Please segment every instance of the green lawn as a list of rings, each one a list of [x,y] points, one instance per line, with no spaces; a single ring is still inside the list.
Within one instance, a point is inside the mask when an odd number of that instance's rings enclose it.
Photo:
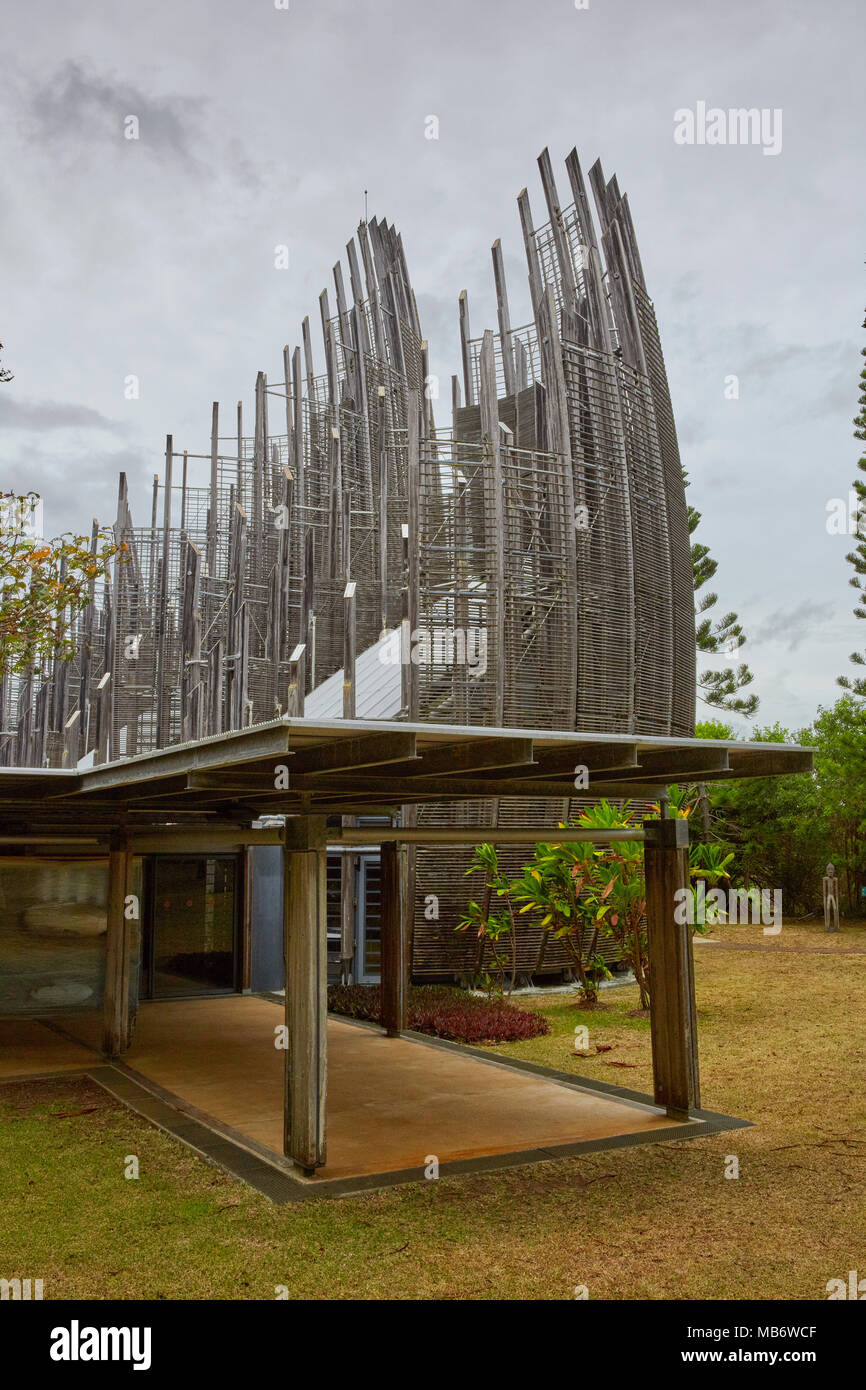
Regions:
[[[428,1182],[355,1198],[278,1208],[130,1113],[88,1082],[30,1083],[0,1088],[0,1276],[44,1278],[46,1298],[271,1298],[281,1284],[296,1298],[571,1298],[576,1285],[587,1285],[590,1298],[823,1298],[828,1279],[866,1268],[866,930],[857,926],[832,939],[813,926],[762,939],[759,928],[724,928],[695,950],[704,1105],[752,1120],[755,1127],[702,1140],[638,1147],[482,1176]],[[601,1009],[580,1012],[566,995],[531,1000],[552,1022],[551,1036],[496,1049],[641,1091],[650,1088],[649,1023],[638,1015],[635,987],[604,991]],[[588,1025],[591,1057],[574,1057],[574,1027]],[[140,1157],[140,1179],[124,1179],[125,1155]],[[739,1156],[740,1178],[725,1179],[726,1155]]]

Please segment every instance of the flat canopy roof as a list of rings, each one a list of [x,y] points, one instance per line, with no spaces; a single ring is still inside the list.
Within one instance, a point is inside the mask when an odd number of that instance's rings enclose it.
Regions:
[[[134,829],[153,827],[248,826],[262,815],[325,815],[390,813],[402,805],[522,796],[536,798],[656,796],[670,782],[709,782],[810,772],[813,750],[788,745],[664,737],[335,719],[285,718],[83,770],[0,768],[0,840],[12,841],[39,836],[70,837],[106,833],[123,822]],[[575,789],[576,771],[586,768],[589,785]]]

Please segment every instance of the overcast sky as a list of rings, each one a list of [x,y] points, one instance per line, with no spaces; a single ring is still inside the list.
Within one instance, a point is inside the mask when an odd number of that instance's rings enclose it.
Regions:
[[[1,487],[42,492],[48,534],[113,519],[118,469],[129,473],[135,522],[149,522],[149,490],[170,430],[179,449],[207,451],[212,400],[219,400],[229,434],[239,397],[251,415],[255,374],[281,375],[281,346],[298,342],[300,320],[309,313],[319,351],[318,296],[369,200],[369,211],[400,228],[442,397],[458,364],[457,296],[468,289],[473,336],[496,324],[489,247],[502,238],[515,325],[530,317],[516,195],[527,185],[538,223],[546,220],[535,159],[549,145],[564,202],[568,185],[562,161],[575,144],[586,169],[598,155],[630,197],[649,290],[658,314],[691,501],[704,515],[699,535],[718,559],[718,611],[739,611],[764,721],[799,727],[836,698],[835,680],[866,633],[851,613],[847,538],[826,532],[827,501],[847,497],[858,454],[851,423],[857,404],[864,299],[863,60],[866,25],[860,0],[593,0],[580,9],[570,0],[287,0],[149,0],[147,5],[3,1],[0,341],[15,381],[0,388]],[[698,105],[781,109],[782,151],[767,156],[759,145],[677,145],[674,112]],[[125,399],[124,382],[132,374],[141,382],[139,400]],[[289,269],[275,269],[274,247],[289,245]],[[725,399],[725,378],[738,377],[739,399]],[[140,139],[123,137],[129,115],[138,119]],[[424,138],[430,115],[439,118],[439,139]]]

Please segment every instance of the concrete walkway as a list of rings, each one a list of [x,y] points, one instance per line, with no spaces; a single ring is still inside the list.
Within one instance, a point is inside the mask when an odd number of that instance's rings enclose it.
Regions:
[[[432,1154],[440,1163],[611,1138],[683,1127],[654,1108],[590,1091],[450,1050],[403,1038],[387,1038],[375,1029],[328,1019],[328,1162],[317,1174],[317,1181],[421,1168]],[[283,1052],[274,1047],[275,1029],[282,1023],[282,1010],[273,1002],[253,997],[230,997],[142,1004],[133,1044],[122,1060],[132,1069],[190,1106],[278,1155],[282,1153]]]
[[[704,1113],[687,1122],[671,1120],[651,1104],[518,1066],[431,1039],[388,1038],[376,1028],[332,1018],[328,1020],[327,1164],[309,1181],[282,1158],[284,1052],[274,1045],[283,1017],[282,1006],[267,998],[236,996],[143,1003],[139,1010],[133,1044],[114,1069],[98,1059],[100,1020],[95,1014],[64,1018],[65,1032],[33,1020],[0,1022],[0,1081],[69,1071],[98,1072],[100,1080],[146,1116],[209,1153],[208,1127],[222,1153],[226,1143],[279,1167],[296,1192],[359,1180],[367,1187],[379,1175],[385,1182],[420,1177],[433,1156],[442,1165],[493,1166],[565,1156],[571,1147],[686,1137],[714,1128]],[[130,1097],[116,1089],[124,1072],[130,1079]],[[198,1124],[198,1141],[182,1131],[184,1124]]]

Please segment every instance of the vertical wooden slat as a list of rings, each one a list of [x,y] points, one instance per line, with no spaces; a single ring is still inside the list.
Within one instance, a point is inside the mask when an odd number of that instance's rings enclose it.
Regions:
[[[505,646],[505,525],[501,445],[494,360],[494,338],[491,330],[486,330],[483,337],[480,361],[480,388],[479,393],[482,441],[490,464],[489,470],[485,470],[485,480],[488,484],[485,502],[485,523],[490,529],[490,572],[487,584],[487,626],[491,633],[493,649],[491,654],[494,676],[492,708],[492,724],[500,728],[504,721],[504,697],[507,657]]]
[[[200,593],[201,571],[201,554],[198,547],[188,538],[185,546],[181,620],[182,662],[181,679],[182,731],[184,739],[201,738],[200,715],[201,704],[200,693],[193,700],[192,691],[199,684],[201,676],[201,602]]]
[[[503,260],[500,242],[498,238],[492,245],[492,255],[497,302],[497,312],[506,395],[513,394],[517,388],[511,337],[511,325]]]
[[[373,327],[375,354],[381,364],[387,361],[385,342],[385,334],[379,293],[370,245],[367,222],[361,222],[358,227],[357,236],[363,262],[368,301]]]
[[[312,409],[315,399],[315,389],[312,344],[309,319],[306,315],[302,321],[302,340],[304,353],[305,371],[309,405]]]
[[[517,200],[529,272],[529,282],[533,313],[537,318],[543,291],[542,275],[535,238],[531,209],[527,190],[525,187],[520,193]]]
[[[335,406],[337,398],[337,376],[336,353],[330,316],[328,292],[325,288],[319,295],[320,313],[325,352],[327,378],[328,382],[328,396],[330,404]]]
[[[293,446],[294,436],[292,406],[292,389],[290,347],[284,344],[283,354],[286,433],[286,458],[289,469],[293,468]]]
[[[560,205],[548,149],[546,147],[537,160],[550,220],[550,227],[560,273],[563,306],[569,313],[574,313],[577,307],[575,282],[569,252],[563,232]]]
[[[691,925],[677,920],[677,892],[688,887],[688,825],[685,819],[646,821],[645,862],[646,890],[646,915],[651,1001],[651,1029],[655,1103],[665,1107],[670,1115],[681,1116],[700,1106],[700,1096]]]
[[[407,394],[408,408],[407,489],[408,552],[406,621],[410,640],[419,623],[420,579],[420,553],[422,544],[419,509],[420,475],[419,397],[417,392],[410,390]],[[407,704],[409,721],[416,722],[419,716],[419,692],[418,669],[417,663],[404,661],[407,683]]]
[[[157,535],[159,474],[154,474],[153,478],[150,547],[150,585],[148,597],[150,608],[154,610],[157,592],[157,582],[158,566],[156,557]]]
[[[169,570],[171,534],[173,439],[169,434],[166,441],[163,523],[162,565],[159,594],[157,654],[157,746],[163,748],[169,743],[171,695],[168,668],[169,660],[167,627],[168,623]]]
[[[209,574],[214,575],[216,567],[216,558],[218,515],[218,423],[219,409],[218,402],[212,402],[212,411],[209,503],[207,544],[207,561]]]
[[[360,353],[364,356],[370,356],[371,350],[360,272],[354,238],[346,246],[349,269],[350,281],[355,306],[358,312],[358,332],[356,336],[356,345]]]
[[[293,418],[294,435],[293,454],[293,462],[298,505],[301,515],[305,504],[305,473],[301,360],[300,348],[296,346],[293,353],[292,362]]]
[[[341,431],[337,426],[331,426],[329,434],[328,478],[329,513],[328,530],[328,578],[335,579],[338,573],[340,505],[342,491],[341,482],[342,470],[341,447]]]
[[[382,635],[387,631],[389,618],[388,599],[388,525],[389,503],[389,460],[386,437],[386,421],[385,388],[381,386],[377,388],[376,407],[377,411],[378,477],[379,569],[378,573],[379,583],[380,631]]]
[[[221,637],[212,648],[209,659],[209,685],[210,695],[209,718],[209,734],[217,734],[223,732],[225,716],[224,687],[224,666],[225,644]]]
[[[315,562],[314,533],[311,528],[305,534],[300,616],[299,644],[304,647],[297,665],[298,716],[304,714],[304,697],[311,685],[312,665],[311,636],[311,625],[314,606]]]
[[[90,735],[89,729],[91,696],[90,685],[92,661],[92,647],[94,630],[96,581],[95,571],[88,584],[88,601],[84,616],[80,674],[79,697],[80,720],[76,722],[71,738],[70,759],[73,763],[89,751]],[[92,560],[96,557],[98,546],[99,530],[98,521],[94,519],[92,525],[90,554]]]
[[[118,622],[120,599],[126,563],[130,559],[118,550],[112,561],[111,600],[106,616],[107,627],[104,671],[109,672],[111,677],[105,692],[105,715],[102,736],[104,743],[104,758],[100,755],[100,761],[106,761],[115,756],[119,750],[116,746],[118,735],[116,715],[117,704],[119,655],[118,646]],[[126,474],[121,471],[119,478],[117,510],[113,533],[114,544],[119,547],[123,545],[128,513],[128,494]]]
[[[248,510],[250,539],[251,577],[253,583],[257,581],[262,557],[261,534],[264,500],[264,477],[266,462],[266,437],[265,406],[266,394],[264,372],[257,372],[255,393],[254,452],[253,481],[251,506]]]
[[[243,440],[243,403],[238,400],[237,407],[237,471],[236,500],[244,506],[243,479],[244,453]]]
[[[584,283],[587,294],[587,308],[591,329],[590,345],[604,352],[611,352],[609,313],[604,287],[603,270],[599,254],[595,228],[582,171],[576,149],[572,149],[566,161],[566,165],[586,251],[586,264],[584,268]]]
[[[582,472],[573,462],[569,423],[568,400],[557,320],[556,304],[552,288],[548,286],[539,297],[536,324],[541,351],[542,370],[546,388],[543,394],[545,406],[546,447],[560,455],[563,461],[562,474],[562,492],[564,515],[562,520],[567,580],[571,601],[568,607],[565,649],[573,653],[568,674],[567,706],[570,711],[576,709],[578,692],[582,687],[581,677],[591,659],[588,643],[581,644],[579,622],[581,592],[580,585],[591,581],[578,573],[575,524],[575,503],[584,502]]]
[[[459,308],[459,319],[461,356],[465,401],[467,406],[475,405],[474,383],[472,377],[470,353],[470,330],[467,292],[464,290],[460,292],[458,304]]]

